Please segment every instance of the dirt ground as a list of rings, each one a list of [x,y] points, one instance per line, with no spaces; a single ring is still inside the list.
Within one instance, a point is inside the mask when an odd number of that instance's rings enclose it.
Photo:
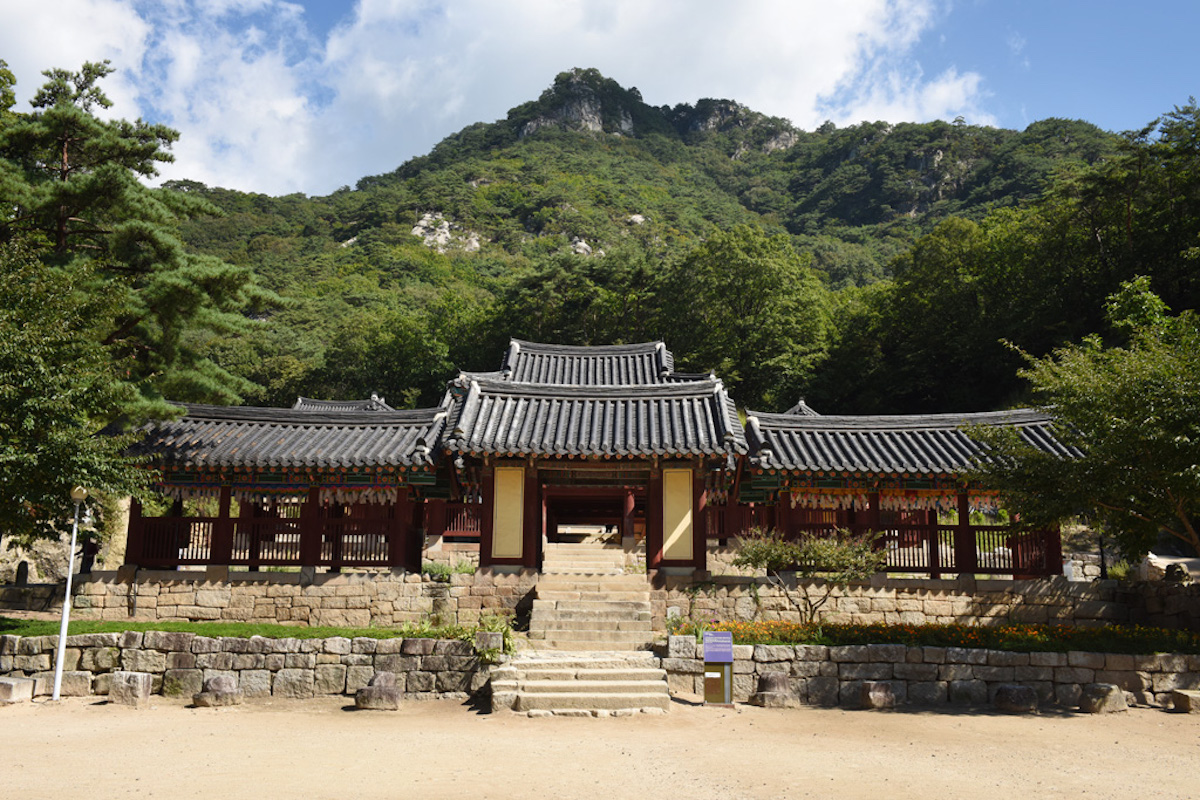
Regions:
[[[222,709],[190,709],[185,702],[155,697],[149,710],[113,706],[98,698],[73,698],[0,707],[0,781],[6,798],[48,798],[77,793],[90,797],[233,798],[593,798],[872,798],[1179,798],[1200,796],[1200,716],[1141,709],[1104,717],[1055,713],[1017,717],[986,713],[734,708],[702,707],[696,698],[678,700],[666,716],[531,719],[511,714],[481,714],[455,702],[408,703],[398,712],[354,712],[344,698],[266,702]]]

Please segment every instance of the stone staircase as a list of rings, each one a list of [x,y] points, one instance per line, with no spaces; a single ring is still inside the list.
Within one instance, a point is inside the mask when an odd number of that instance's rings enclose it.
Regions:
[[[550,544],[546,547],[531,618],[528,642],[530,649],[517,655],[512,661],[493,670],[491,681],[493,710],[508,709],[534,716],[622,716],[637,713],[663,713],[669,709],[670,699],[666,675],[657,658],[649,650],[653,642],[649,585],[645,575],[624,574],[624,550],[598,542],[570,544]]]
[[[492,711],[511,710],[531,716],[626,716],[638,713],[664,713],[669,709],[670,699],[665,673],[653,653],[642,651],[578,653],[527,651],[491,672]]]
[[[536,649],[578,651],[626,651],[650,649],[654,639],[651,620],[650,588],[645,575],[624,575],[624,551],[619,547],[612,547],[599,543],[581,544],[548,544],[544,553],[542,573],[538,583],[530,621],[529,644]]]

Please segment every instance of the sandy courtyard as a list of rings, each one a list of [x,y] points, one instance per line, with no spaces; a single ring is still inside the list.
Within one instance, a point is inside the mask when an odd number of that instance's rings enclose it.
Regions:
[[[600,800],[662,796],[681,798],[911,798],[1180,798],[1200,796],[1200,716],[1141,709],[1106,717],[1052,713],[1028,717],[940,712],[866,712],[807,708],[792,710],[718,709],[677,702],[667,716],[595,719],[533,719],[507,714],[480,714],[453,702],[409,703],[398,712],[347,711],[346,700],[276,701],[225,709],[196,709],[156,696],[151,709],[139,711],[88,698],[0,707],[3,798],[48,798],[82,793],[91,798],[155,797],[230,800],[237,798],[590,798]]]

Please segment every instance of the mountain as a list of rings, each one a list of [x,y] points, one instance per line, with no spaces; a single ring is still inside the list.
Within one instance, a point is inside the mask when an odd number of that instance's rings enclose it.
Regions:
[[[1038,196],[1056,173],[1094,163],[1114,150],[1118,138],[1086,122],[1052,119],[1035,123],[1022,132],[955,123],[864,123],[840,129],[829,122],[812,133],[729,100],[705,99],[672,107],[647,105],[636,88],[624,88],[591,68],[561,73],[539,99],[514,107],[503,121],[470,125],[389,174],[367,177],[327,198],[267,198],[195,186],[233,215],[268,216],[271,220],[201,221],[188,234],[195,242],[217,247],[221,229],[243,236],[323,237],[339,244],[392,224],[412,229],[429,213],[430,243],[441,249],[475,250],[492,255],[532,255],[585,242],[592,252],[609,248],[631,235],[631,228],[669,248],[696,241],[713,228],[748,222],[792,235],[798,248],[810,250],[834,286],[869,283],[887,275],[889,262],[949,214],[977,218],[993,207],[1015,205]]]
[[[326,197],[270,197],[176,181],[175,190],[199,193],[223,210],[223,217],[191,219],[180,232],[192,248],[253,269],[262,283],[288,300],[253,337],[199,343],[224,367],[261,385],[248,402],[288,403],[296,395],[347,397],[380,391],[394,404],[435,401],[455,368],[491,369],[508,336],[580,344],[665,338],[688,370],[725,369],[733,386],[751,373],[759,390],[738,400],[757,408],[790,407],[801,390],[841,411],[977,410],[1013,396],[1018,389],[1012,352],[995,350],[1001,336],[1021,345],[1026,303],[1039,309],[1034,354],[1098,329],[1101,300],[1139,265],[1133,256],[1114,266],[1112,251],[1071,197],[1139,146],[1086,122],[1047,118],[1019,132],[954,122],[827,124],[809,132],[725,98],[657,107],[591,68],[562,72],[539,98],[512,109],[503,120],[470,125],[389,173],[367,177]],[[713,341],[740,341],[727,329],[707,344],[686,328],[726,312],[680,305],[691,292],[686,271],[702,264],[713,303],[723,303],[715,260],[732,254],[728,270],[756,271],[764,287],[804,286],[807,294],[784,303],[814,315],[806,343],[781,339],[754,364],[717,364]],[[937,372],[943,354],[925,350],[917,319],[937,333],[937,347],[955,349],[962,364],[985,363],[953,394]],[[1071,296],[1053,273],[1078,255],[1092,260],[1079,268],[1091,283]],[[971,247],[916,250],[918,244],[949,223]],[[1003,304],[931,287],[957,287],[967,292],[1025,287]],[[1045,237],[1044,259],[1025,258],[1035,234]],[[987,261],[988,281],[960,278],[980,266],[960,260]],[[907,365],[911,393],[893,383],[896,364]],[[988,309],[987,327],[973,326],[973,307]],[[1056,191],[1053,220],[1037,209]],[[964,327],[937,329],[937,321],[951,314]],[[704,244],[721,232],[740,231],[710,249]],[[1003,277],[1003,264],[1021,265],[1022,275]],[[790,357],[792,365],[773,380],[771,371]],[[1003,254],[987,242],[1003,232]],[[930,269],[923,258],[942,253]],[[920,315],[903,310],[921,301]]]

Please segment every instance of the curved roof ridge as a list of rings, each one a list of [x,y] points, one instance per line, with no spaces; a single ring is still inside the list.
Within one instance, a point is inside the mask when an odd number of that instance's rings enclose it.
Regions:
[[[665,343],[661,340],[636,343],[600,345],[573,345],[535,342],[513,338],[510,343],[518,345],[518,352],[535,352],[560,353],[579,356],[594,355],[646,353],[654,352],[661,348],[665,349]]]
[[[1053,422],[1053,416],[1032,407],[1002,411],[899,415],[811,415],[765,412],[747,410],[746,415],[755,417],[770,427],[792,427],[810,429],[867,429],[876,430],[899,429],[920,429],[943,430],[956,429],[968,425],[999,425],[1042,424]]]
[[[433,421],[440,414],[446,413],[446,409],[441,407],[395,410],[307,410],[303,409],[244,406],[226,406],[186,403],[175,403],[186,411],[186,418],[201,420],[239,421],[274,424],[308,426],[319,424],[358,425],[375,426],[393,424],[409,424]]]

